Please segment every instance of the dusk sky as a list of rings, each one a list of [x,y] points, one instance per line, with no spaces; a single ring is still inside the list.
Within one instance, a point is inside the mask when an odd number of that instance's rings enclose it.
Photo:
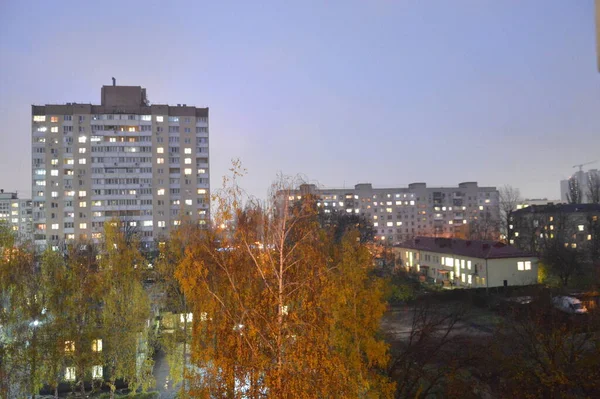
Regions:
[[[0,1],[0,187],[31,195],[31,104],[78,102],[99,104],[101,85],[110,85],[113,75],[119,85],[145,86],[151,103],[186,104],[210,108],[210,156],[212,189],[217,188],[232,159],[239,157],[249,173],[242,183],[248,192],[263,198],[278,173],[303,176],[326,187],[352,186],[363,181],[378,187],[404,186],[412,182],[425,182],[429,185],[453,186],[464,181],[478,181],[480,185],[514,185],[526,197],[559,198],[559,181],[574,172],[573,165],[600,159],[600,74],[596,66],[593,0],[481,0],[239,1],[4,1]],[[589,168],[600,168],[600,161]]]

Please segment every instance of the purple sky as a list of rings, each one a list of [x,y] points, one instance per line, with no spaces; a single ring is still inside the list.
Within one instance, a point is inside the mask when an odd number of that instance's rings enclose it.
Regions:
[[[419,181],[448,187],[463,181],[477,181],[482,185],[515,185],[525,197],[559,197],[559,180],[571,175],[574,164],[600,159],[600,75],[597,71],[592,0],[480,0],[240,1],[33,1],[0,0],[0,188],[31,194],[30,104],[100,101],[100,87],[117,77],[117,84],[146,86],[150,102],[210,106],[211,146],[211,184],[216,187],[234,157],[239,157],[249,172],[242,185],[252,194],[263,197],[277,173],[300,174],[325,186],[351,186],[359,182],[371,182],[376,186],[400,186]]]

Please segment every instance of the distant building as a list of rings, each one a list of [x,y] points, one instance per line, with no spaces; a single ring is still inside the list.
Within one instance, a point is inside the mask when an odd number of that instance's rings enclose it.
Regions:
[[[477,182],[464,182],[455,187],[427,187],[425,183],[413,183],[401,188],[373,188],[370,183],[358,184],[351,188],[319,188],[313,184],[302,185],[299,189],[287,193],[291,200],[300,200],[303,195],[310,194],[317,196],[319,206],[323,207],[325,212],[344,212],[363,216],[370,221],[376,232],[376,239],[392,244],[406,240],[419,235],[438,236],[466,236],[471,226],[489,224],[489,236],[498,237],[499,205],[499,191],[494,187],[479,187]]]
[[[530,253],[497,241],[464,240],[428,237],[417,237],[393,247],[406,270],[418,273],[429,279],[448,287],[474,288],[537,284],[537,265],[538,259]]]
[[[0,190],[0,222],[5,222],[14,233],[17,239],[17,242],[22,243],[26,241],[32,240],[33,236],[32,231],[32,201],[29,199],[19,199],[17,192],[4,192],[4,190]]]
[[[530,206],[537,205],[545,205],[558,204],[564,201],[562,201],[558,199],[554,200],[549,200],[546,198],[542,198],[544,199],[527,199],[523,200],[518,204],[517,205],[516,210],[519,210]]]
[[[600,204],[555,204],[557,205],[532,206],[513,212],[511,223],[509,227],[513,232],[512,244],[524,250],[535,252],[540,251],[544,240],[557,239],[564,241],[564,245],[573,248],[585,249],[600,242]]]
[[[126,228],[137,233],[147,246],[184,220],[190,220],[204,225],[209,221],[209,130],[208,109],[179,104],[173,106],[148,103],[145,89],[139,86],[116,86],[113,80],[113,85],[101,87],[101,105],[71,103],[56,105],[32,106],[32,178],[34,231],[36,244],[56,246],[63,242],[80,238],[96,240],[100,239],[105,221],[118,217]]]
[[[580,170],[574,173],[569,179],[560,181],[561,202],[565,203],[569,202],[568,196],[569,192],[569,180],[574,179],[581,192],[581,203],[591,203],[588,193],[589,189],[589,182],[592,177],[600,178],[600,171],[596,169],[591,169],[587,171],[588,172]]]

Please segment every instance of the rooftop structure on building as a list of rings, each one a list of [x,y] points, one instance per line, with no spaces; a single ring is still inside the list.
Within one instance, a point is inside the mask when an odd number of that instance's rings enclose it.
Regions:
[[[495,187],[481,187],[475,182],[465,182],[453,187],[427,187],[426,183],[411,183],[408,187],[386,188],[375,188],[369,183],[358,184],[351,188],[320,188],[313,184],[302,184],[298,190],[285,193],[293,200],[301,199],[302,195],[311,194],[317,196],[319,205],[323,207],[325,212],[342,212],[358,214],[369,220],[376,231],[376,239],[391,243],[397,243],[419,235],[444,236],[454,236],[465,231],[470,225],[484,221],[494,222],[499,220],[499,193]]]
[[[57,246],[66,241],[77,239],[100,240],[105,221],[118,218],[127,229],[138,233],[142,241],[148,244],[168,233],[170,229],[188,220],[202,224],[209,223],[209,109],[182,104],[172,105],[149,103],[145,89],[139,86],[117,86],[113,79],[113,85],[101,87],[101,101],[99,105],[74,103],[38,105],[32,105],[32,182],[34,234],[37,244]]]
[[[33,239],[32,230],[32,200],[20,198],[19,197],[17,192],[5,192],[2,188],[0,191],[0,223],[4,223],[8,226],[15,236],[17,243],[23,243]]]

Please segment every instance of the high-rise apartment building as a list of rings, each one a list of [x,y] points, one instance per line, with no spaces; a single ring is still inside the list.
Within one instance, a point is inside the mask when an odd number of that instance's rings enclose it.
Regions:
[[[580,193],[580,203],[589,203],[593,202],[591,192],[596,185],[596,190],[598,190],[597,186],[600,184],[600,171],[596,169],[591,169],[587,171],[580,170],[574,173],[569,179],[560,181],[561,202],[568,203],[569,202],[569,195],[570,189],[569,184],[570,180],[578,189]]]
[[[174,106],[148,103],[146,90],[139,86],[116,86],[113,79],[113,86],[102,86],[100,105],[70,103],[58,105],[32,106],[32,184],[34,235],[37,244],[56,246],[67,241],[80,238],[96,240],[101,238],[104,222],[118,217],[124,227],[138,233],[145,245],[168,233],[169,229],[187,220],[207,225],[209,218],[209,133],[208,109],[178,104]]]
[[[17,192],[4,192],[4,190],[0,190],[0,222],[6,223],[6,224],[13,232],[18,242],[21,243],[33,239],[32,230],[32,201],[28,199],[19,199]]]
[[[319,206],[324,208],[324,212],[339,211],[363,216],[371,222],[376,232],[376,239],[392,243],[406,240],[419,235],[440,236],[468,236],[465,230],[478,224],[478,229],[482,229],[482,224],[487,224],[488,235],[497,238],[499,215],[499,191],[494,187],[479,187],[476,182],[464,182],[455,187],[427,187],[425,183],[413,183],[404,188],[373,188],[371,184],[357,184],[354,188],[340,189],[318,188],[312,184],[301,185],[300,189],[289,193],[290,200],[300,200],[304,194],[312,194],[318,196]]]

